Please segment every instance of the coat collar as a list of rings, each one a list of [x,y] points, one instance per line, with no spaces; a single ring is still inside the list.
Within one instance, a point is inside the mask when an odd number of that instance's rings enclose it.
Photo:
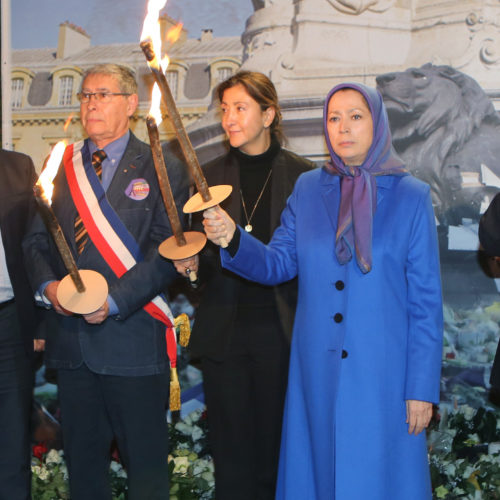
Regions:
[[[340,200],[340,186],[341,176],[329,174],[326,170],[322,168],[320,175],[321,194],[331,223],[333,228],[337,228],[339,204]],[[398,177],[390,175],[375,176],[377,188],[377,206],[380,204],[389,189],[393,186],[394,182]],[[332,200],[337,200],[337,202],[332,202]]]

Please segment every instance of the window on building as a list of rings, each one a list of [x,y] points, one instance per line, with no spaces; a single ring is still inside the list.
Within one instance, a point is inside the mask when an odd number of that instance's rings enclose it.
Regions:
[[[166,78],[172,94],[175,100],[176,99],[178,95],[178,83],[179,75],[178,71],[167,71],[166,74]]]
[[[65,76],[60,79],[59,93],[59,97],[58,106],[68,106],[72,104],[73,76]]]
[[[13,78],[12,81],[12,108],[20,108],[23,102],[24,86],[24,79],[20,78]]]
[[[222,68],[218,68],[217,73],[218,71],[218,82],[220,83],[226,80],[232,76],[233,72],[231,67],[220,67]]]

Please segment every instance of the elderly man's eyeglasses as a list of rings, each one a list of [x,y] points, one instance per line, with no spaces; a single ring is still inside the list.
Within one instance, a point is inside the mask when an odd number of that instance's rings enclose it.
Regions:
[[[106,103],[111,101],[113,96],[130,96],[130,93],[124,93],[102,92],[81,92],[77,94],[77,97],[81,103],[89,103],[93,95],[96,101]]]

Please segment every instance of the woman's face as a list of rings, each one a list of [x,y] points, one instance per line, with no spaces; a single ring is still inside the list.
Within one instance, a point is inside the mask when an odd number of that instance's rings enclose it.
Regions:
[[[224,91],[221,104],[222,118],[222,126],[228,137],[231,145],[236,148],[249,155],[256,155],[264,153],[270,146],[270,127],[275,115],[275,111],[271,107],[262,112],[260,105],[250,96],[242,85],[239,84]]]
[[[347,88],[337,91],[331,98],[328,105],[327,120],[327,131],[330,142],[335,153],[341,158],[345,165],[352,166],[358,166],[362,164],[366,157],[372,143],[373,137],[373,122],[371,114],[363,95],[356,90]]]

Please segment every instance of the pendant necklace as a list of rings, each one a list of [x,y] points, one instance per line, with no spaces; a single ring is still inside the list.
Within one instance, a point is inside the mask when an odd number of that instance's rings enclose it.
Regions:
[[[240,192],[242,204],[245,216],[247,222],[244,228],[246,232],[250,233],[253,229],[251,222],[252,219],[258,204],[264,192],[272,173],[272,169],[271,168],[262,189],[255,203],[251,212],[250,217],[248,215],[243,195],[241,188],[240,187]]]

